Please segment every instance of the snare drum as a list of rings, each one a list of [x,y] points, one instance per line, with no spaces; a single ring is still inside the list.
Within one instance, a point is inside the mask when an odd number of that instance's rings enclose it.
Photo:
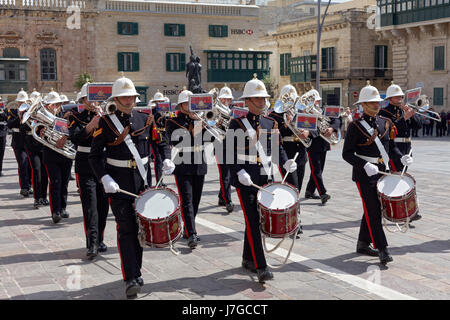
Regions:
[[[140,194],[136,199],[134,204],[134,208],[137,215],[137,219],[139,227],[139,233],[138,237],[142,247],[146,246],[160,248],[170,246],[180,238],[182,229],[181,224],[181,216],[178,196],[174,191],[169,188],[150,188]]]
[[[418,204],[416,194],[416,183],[413,177],[406,173],[402,176],[398,175],[387,175],[380,178],[377,183],[377,192],[381,203],[383,216],[388,220],[395,223],[406,222],[407,218],[410,219],[418,213]]]
[[[299,197],[299,193],[296,188],[288,184],[274,183],[270,183],[262,188],[268,191],[274,193],[274,195],[260,190],[257,194],[257,203],[258,211],[260,214],[260,225],[262,233],[269,237],[278,238],[283,238],[296,232],[299,226],[299,221],[298,217],[300,213]]]

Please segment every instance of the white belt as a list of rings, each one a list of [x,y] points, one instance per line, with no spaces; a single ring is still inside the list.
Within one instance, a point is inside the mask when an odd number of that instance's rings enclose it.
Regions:
[[[237,159],[242,161],[246,161],[256,163],[262,163],[261,159],[260,157],[255,155],[251,155],[237,154]],[[269,162],[271,162],[271,157],[267,157]]]
[[[282,142],[300,142],[300,139],[298,137],[294,136],[285,136],[287,137],[282,137]]]
[[[410,143],[411,142],[411,138],[396,138],[395,137],[394,142],[406,143]]]
[[[28,135],[32,135],[33,134],[30,130],[30,132],[25,133]]]
[[[198,145],[200,146],[184,147],[180,148],[179,152],[199,152],[204,150],[204,145]]]
[[[7,122],[0,122],[0,125],[7,125]]]
[[[106,161],[108,164],[116,167],[127,168],[131,168],[135,169],[137,168],[136,161],[134,160],[118,160],[110,158],[107,158]],[[143,164],[144,165],[148,163],[148,157],[146,157],[141,159]]]
[[[14,128],[13,127],[12,132],[20,132],[19,128]]]
[[[77,151],[81,152],[90,153],[91,149],[91,147],[79,146],[77,147]]]
[[[383,159],[380,157],[371,157],[360,155],[355,153],[356,156],[370,163],[375,164],[379,164],[384,163]]]

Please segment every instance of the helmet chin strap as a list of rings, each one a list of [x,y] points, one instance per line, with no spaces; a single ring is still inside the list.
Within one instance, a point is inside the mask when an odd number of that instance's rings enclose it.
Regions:
[[[121,104],[119,100],[117,99],[116,98],[115,102],[118,110],[127,114],[131,114],[132,110],[136,105],[136,103],[134,103],[130,106],[132,107],[127,107]]]

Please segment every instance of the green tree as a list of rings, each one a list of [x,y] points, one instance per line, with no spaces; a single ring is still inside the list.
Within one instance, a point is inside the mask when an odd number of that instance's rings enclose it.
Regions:
[[[277,86],[274,79],[269,75],[265,75],[262,81],[264,84],[268,93],[272,98],[272,99],[276,99],[274,95],[277,88]]]
[[[76,81],[74,85],[74,86],[77,90],[81,90],[82,86],[88,81],[89,82],[93,82],[93,78],[92,78],[91,74],[87,73],[88,72],[84,72],[79,75],[78,76]]]

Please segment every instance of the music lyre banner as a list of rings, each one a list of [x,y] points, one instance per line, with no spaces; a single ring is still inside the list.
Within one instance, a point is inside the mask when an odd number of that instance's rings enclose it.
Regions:
[[[5,103],[4,102],[0,102],[0,109],[4,109],[5,107]]]
[[[87,98],[89,102],[101,102],[105,101],[111,97],[112,93],[112,88],[113,84],[111,83],[89,83],[87,87]]]
[[[245,102],[243,101],[232,101],[230,105],[230,108],[245,108]]]
[[[192,112],[210,111],[213,107],[213,95],[209,94],[196,94],[189,96],[189,111]]]
[[[68,121],[64,119],[58,118],[54,120],[53,130],[61,133],[68,136],[69,134],[68,125]]]
[[[157,103],[156,104],[156,111],[159,112],[171,112],[171,103],[169,102],[159,102]]]
[[[302,114],[301,113],[297,115],[297,127],[298,129],[315,130],[317,129],[317,125],[318,115]]]
[[[234,119],[247,116],[248,112],[248,110],[244,108],[240,108],[236,107],[232,109],[232,115],[233,119]]]
[[[405,103],[408,104],[416,104],[417,100],[418,100],[421,94],[421,89],[423,88],[414,88],[416,89],[407,90],[405,93]]]
[[[77,106],[77,110],[79,114],[80,113],[84,111],[85,109],[86,111],[86,106],[85,108],[84,104],[80,104]]]
[[[326,107],[325,108],[325,113],[324,115],[330,118],[339,118],[340,112],[340,107],[338,106],[328,106]]]
[[[135,109],[136,109],[140,112],[148,114],[152,114],[152,109],[149,107],[135,107]]]

